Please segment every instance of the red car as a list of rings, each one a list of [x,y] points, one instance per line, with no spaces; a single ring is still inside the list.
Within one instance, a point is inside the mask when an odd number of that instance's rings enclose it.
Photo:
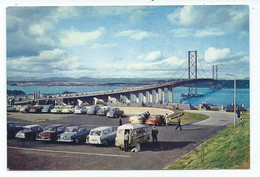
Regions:
[[[146,120],[146,124],[151,125],[165,125],[165,120],[163,115],[150,115],[148,119]]]
[[[64,125],[54,124],[56,125],[51,125],[46,127],[43,132],[42,132],[38,134],[36,134],[36,140],[47,141],[55,141],[53,142],[57,141],[57,136],[65,132],[65,127]]]

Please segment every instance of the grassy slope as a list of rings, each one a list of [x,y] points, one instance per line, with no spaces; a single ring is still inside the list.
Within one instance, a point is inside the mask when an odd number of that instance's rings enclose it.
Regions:
[[[204,144],[196,149],[186,156],[182,158],[168,168],[169,169],[246,169],[250,168],[250,142],[249,113],[245,113],[247,114],[243,114],[244,124],[244,128],[241,127],[241,125],[235,127],[232,125],[227,128],[221,132]],[[202,165],[202,150],[204,146],[204,162]]]
[[[204,114],[194,113],[184,112],[184,115],[181,116],[181,124],[185,124],[198,121],[201,120],[206,119],[208,116]],[[171,123],[177,123],[177,119],[172,119],[174,120],[170,120]]]

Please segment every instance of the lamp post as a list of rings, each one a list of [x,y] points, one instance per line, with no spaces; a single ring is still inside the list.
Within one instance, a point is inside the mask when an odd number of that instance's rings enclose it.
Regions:
[[[236,66],[235,65],[231,65],[235,67],[235,71],[234,74],[225,74],[233,77],[234,77],[234,125],[236,128]],[[225,65],[229,65],[227,64],[218,64],[215,66]]]

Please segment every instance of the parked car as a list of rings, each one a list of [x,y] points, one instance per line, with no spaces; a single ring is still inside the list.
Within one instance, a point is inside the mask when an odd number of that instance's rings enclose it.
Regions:
[[[77,114],[86,114],[88,109],[86,109],[88,108],[84,106],[80,106],[76,108],[74,113]]]
[[[43,107],[41,106],[32,106],[31,108],[30,106],[29,112],[32,113],[40,113],[42,111]]]
[[[94,129],[91,130],[89,134],[86,138],[86,143],[91,144],[97,144],[95,145],[102,144],[107,145],[111,143],[114,143],[116,135],[116,130],[111,127],[104,126],[102,127],[98,127]]]
[[[63,142],[72,142],[77,143],[84,142],[84,144],[86,140],[86,136],[89,135],[90,131],[91,130],[89,130],[84,126],[70,126],[66,128],[65,132],[59,135],[58,136],[58,140],[56,141]]]
[[[16,110],[17,109],[13,106],[9,105],[7,105],[7,112],[15,112]]]
[[[67,106],[63,107],[62,112],[63,113],[68,113],[66,114],[74,113],[75,109],[76,108],[72,105]]]
[[[28,113],[31,107],[31,105],[24,105],[26,106],[22,106],[19,111],[23,113]]]
[[[165,120],[163,115],[150,115],[148,119],[147,119],[145,123],[149,125],[165,125]]]
[[[50,113],[51,111],[54,107],[55,106],[51,104],[49,105],[45,105],[42,110],[42,113]]]
[[[107,113],[107,117],[109,118],[113,118],[114,117],[118,118],[124,114],[124,111],[119,108],[113,108]]]
[[[44,132],[42,132],[38,134],[36,134],[36,140],[47,141],[57,141],[57,137],[58,135],[63,133],[65,131],[65,127],[64,125],[56,124],[55,125],[51,125],[46,127],[43,131]]]
[[[23,127],[21,126],[17,126],[13,123],[9,122],[7,122],[7,137],[10,138],[14,138],[17,132],[23,129]]]
[[[38,134],[43,131],[43,129],[41,125],[26,125],[28,126],[23,126],[23,130],[22,130],[18,132],[17,133],[15,137],[18,138],[28,140],[36,140],[36,134]]]
[[[130,116],[129,119],[129,123],[134,124],[143,124],[144,120],[144,117],[143,117],[139,115],[134,115],[136,116]]]
[[[107,112],[109,112],[111,109],[111,107],[107,106],[103,106],[105,107],[101,107],[100,110],[97,111],[97,115],[104,116],[106,116]]]
[[[92,106],[88,109],[87,114],[90,114],[95,115],[100,108],[98,105],[94,105]]]
[[[51,113],[61,113],[63,109],[63,106],[55,106],[51,111]]]
[[[119,147],[120,149],[124,149],[124,135],[128,132],[130,136],[129,142],[129,146],[130,148],[134,148],[138,142],[140,145],[144,143],[148,143],[150,136],[147,125],[135,124],[125,124],[123,125],[118,127],[115,142],[115,146]]]

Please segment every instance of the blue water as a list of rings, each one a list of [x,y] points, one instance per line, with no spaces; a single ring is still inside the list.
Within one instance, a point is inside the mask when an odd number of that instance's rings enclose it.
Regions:
[[[123,87],[106,87],[94,86],[96,87],[90,86],[55,86],[50,87],[44,86],[30,86],[26,87],[14,86],[7,86],[8,89],[13,90],[21,90],[25,92],[27,94],[33,94],[33,90],[34,91],[39,89],[41,94],[54,94],[61,93],[65,91],[75,92],[77,93],[81,93],[101,91],[113,90],[117,89],[121,89]],[[205,102],[214,104],[218,106],[232,104],[234,101],[234,89],[230,88],[227,88],[219,90],[211,90],[208,88],[198,88],[198,92],[199,94],[203,94],[205,96],[194,98],[193,98],[183,101],[183,103],[190,103],[193,105],[198,105],[202,102]],[[237,89],[237,103],[240,104],[244,104],[246,108],[250,107],[249,93],[250,93],[249,89]],[[183,93],[187,94],[188,92],[188,87],[176,87],[178,88],[174,88],[173,92],[174,96],[173,101],[177,102],[182,98],[181,95]],[[165,98],[166,101],[168,101],[168,98]]]

